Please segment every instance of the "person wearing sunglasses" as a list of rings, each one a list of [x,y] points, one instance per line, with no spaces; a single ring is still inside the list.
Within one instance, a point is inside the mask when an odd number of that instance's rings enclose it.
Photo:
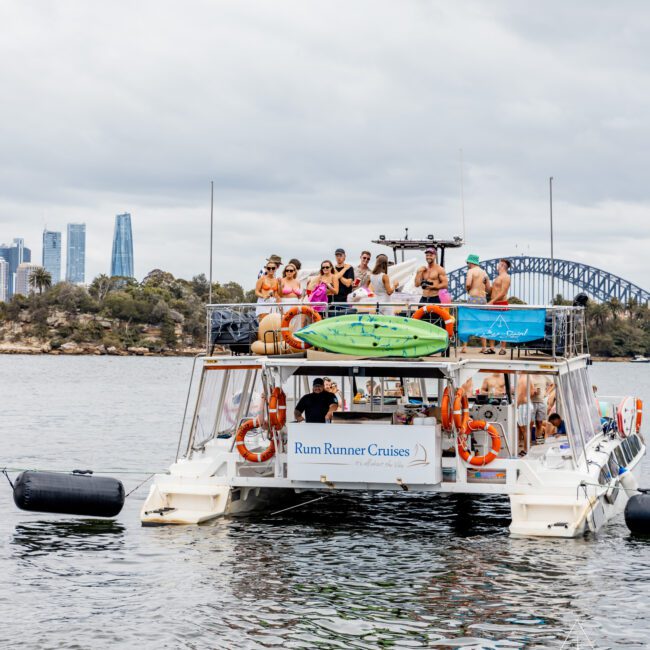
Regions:
[[[338,280],[334,272],[334,267],[331,261],[325,259],[321,264],[319,274],[313,277],[310,281],[308,286],[309,298],[310,302],[331,302],[333,297],[338,291],[339,285]],[[313,308],[317,311],[323,312],[326,308],[320,305]]]
[[[368,251],[362,251],[359,264],[354,270],[355,278],[354,287],[368,287],[370,283],[371,268],[368,266],[371,259],[371,253]]]
[[[278,302],[278,289],[279,285],[278,280],[275,276],[276,271],[278,267],[276,263],[269,261],[264,268],[264,273],[257,281],[255,289],[255,293],[258,298],[257,303],[265,306],[260,306],[256,308],[256,314],[261,319],[276,310],[266,306]]]
[[[303,296],[303,291],[300,283],[297,278],[297,267],[290,261],[285,267],[282,273],[282,277],[279,281],[278,295],[281,302],[297,304]]]

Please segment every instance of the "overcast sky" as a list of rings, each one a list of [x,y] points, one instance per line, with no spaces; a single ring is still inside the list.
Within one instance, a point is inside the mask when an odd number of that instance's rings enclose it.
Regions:
[[[210,179],[215,181],[215,278],[252,284],[263,259],[273,252],[315,264],[343,245],[354,259],[379,233],[399,237],[407,225],[412,236],[462,234],[459,151],[463,148],[467,248],[449,256],[448,269],[459,267],[468,251],[486,258],[519,253],[549,255],[548,178],[554,176],[556,256],[600,266],[650,289],[649,221],[650,7],[647,2],[500,2],[380,0],[146,2],[38,1],[0,2],[0,166],[0,241],[22,236],[40,262],[42,227],[63,231],[70,220],[87,222],[87,278],[109,271],[114,215],[128,210],[133,217],[136,276],[158,267],[185,278],[208,269]]]

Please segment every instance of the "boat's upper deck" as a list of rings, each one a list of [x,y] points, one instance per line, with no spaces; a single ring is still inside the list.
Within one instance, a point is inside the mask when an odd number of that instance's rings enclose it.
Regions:
[[[448,330],[450,346],[434,355],[415,357],[425,362],[446,364],[489,361],[489,365],[528,362],[534,363],[562,361],[588,354],[588,346],[583,308],[572,306],[540,306],[513,304],[505,306],[455,303],[435,306],[436,313],[427,313],[421,318]],[[310,322],[307,316],[285,317],[291,309],[304,306],[316,310],[320,319],[328,319],[344,315],[386,315],[413,318],[423,306],[415,295],[406,297],[402,299],[389,302],[361,301],[345,303],[305,303],[301,305],[284,302],[278,303],[239,303],[208,306],[208,354],[230,350],[237,354],[255,354],[259,356],[295,355],[296,350],[286,345],[283,334],[289,329],[295,332]],[[487,355],[481,353],[482,339],[491,353]],[[302,354],[306,359],[314,360],[311,351]],[[338,361],[350,356],[337,354]]]

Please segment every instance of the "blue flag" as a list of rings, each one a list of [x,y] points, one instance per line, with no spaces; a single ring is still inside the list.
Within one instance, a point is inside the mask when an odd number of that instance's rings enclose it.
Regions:
[[[542,308],[538,309],[509,309],[505,307],[501,309],[487,309],[458,307],[458,336],[461,341],[467,341],[471,336],[512,343],[526,342],[542,338],[545,332],[546,310]]]

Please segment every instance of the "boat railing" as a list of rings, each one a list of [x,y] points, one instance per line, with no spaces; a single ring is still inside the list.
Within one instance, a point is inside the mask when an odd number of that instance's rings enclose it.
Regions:
[[[494,335],[492,340],[499,343],[502,339],[499,332],[507,334],[509,355],[536,354],[557,358],[570,358],[588,353],[588,345],[584,311],[582,307],[561,305],[545,306],[515,304],[503,305],[475,305],[457,302],[438,306],[446,310],[454,320],[454,335],[450,337],[450,348],[441,354],[448,356],[458,353],[463,344],[459,336],[459,327],[464,325],[463,320],[475,315],[473,311],[480,312],[488,332]],[[354,314],[377,314],[413,317],[416,311],[425,305],[421,304],[419,295],[412,299],[386,302],[370,300],[362,302],[340,303],[283,302],[277,303],[231,303],[207,305],[207,355],[227,349],[236,354],[249,354],[254,340],[262,340],[267,354],[282,354],[282,334],[279,324],[288,310],[302,305],[313,308],[323,318]],[[543,335],[530,340],[523,336],[521,341],[512,342],[513,332],[508,330],[507,318],[517,320],[517,313],[537,312],[537,319],[544,319]],[[258,338],[260,324],[266,314],[276,314],[275,326],[266,328]],[[444,328],[443,319],[432,313],[424,317]],[[492,316],[500,325],[493,330],[489,324]],[[470,345],[478,343],[475,336],[470,341]],[[460,328],[467,333],[467,327]]]

